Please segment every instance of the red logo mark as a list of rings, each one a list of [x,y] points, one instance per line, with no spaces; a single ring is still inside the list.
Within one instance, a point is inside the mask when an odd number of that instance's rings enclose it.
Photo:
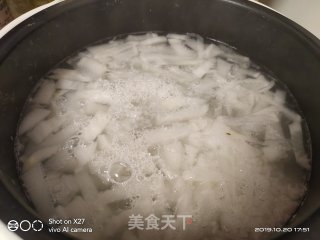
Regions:
[[[187,218],[186,220],[186,224],[192,224],[193,221],[192,218]]]

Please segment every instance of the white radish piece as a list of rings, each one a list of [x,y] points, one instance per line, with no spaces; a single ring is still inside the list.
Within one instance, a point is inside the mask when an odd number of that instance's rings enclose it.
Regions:
[[[82,73],[82,74],[94,79],[101,77],[106,71],[106,66],[102,64],[98,61],[94,59],[87,57],[82,57],[77,64],[77,65]]]
[[[95,140],[99,134],[103,133],[102,132],[105,128],[109,121],[109,116],[104,113],[98,112],[91,120],[89,123],[89,125],[83,130],[81,135],[81,139],[86,142],[89,143]]]
[[[45,109],[36,108],[30,112],[25,116],[20,124],[19,133],[21,135],[30,130],[37,124],[41,121],[45,119],[50,113],[50,111]]]
[[[170,33],[165,36],[169,39],[170,39],[182,40],[180,41],[185,40],[188,38],[186,35],[178,34]]]
[[[141,42],[143,41],[154,37],[157,36],[156,34],[152,33],[145,33],[147,34],[142,34],[130,35],[126,37],[126,42],[129,43],[137,42]]]
[[[177,200],[176,210],[179,215],[183,215],[181,214],[188,215],[190,207],[191,206],[193,205],[192,191],[188,190],[187,191],[183,191]],[[188,189],[188,188],[189,187],[185,188]]]
[[[26,157],[23,163],[23,167],[24,171],[27,171],[35,165],[38,164],[54,155],[58,150],[59,150],[60,146],[51,146],[49,147],[43,148],[31,154],[30,156]]]
[[[88,99],[92,102],[103,104],[112,104],[114,100],[113,100],[111,95],[107,91],[103,91],[103,89],[93,89],[91,90],[85,90],[77,91],[74,96],[76,100],[80,101],[80,99]]]
[[[56,90],[56,85],[54,82],[47,80],[41,85],[39,90],[37,90],[37,93],[33,99],[33,101],[39,104],[49,104]]]
[[[195,56],[195,53],[189,49],[183,44],[181,40],[175,39],[168,39],[168,41],[173,50],[179,55],[186,56]]]
[[[84,106],[86,114],[89,114],[93,115],[97,113],[98,112],[107,113],[109,108],[109,106],[108,105],[94,102],[90,102],[90,101],[85,103],[85,108]]]
[[[124,199],[129,196],[127,194],[121,187],[116,187],[109,190],[108,190],[101,192],[98,193],[97,200],[104,204],[104,205],[109,204],[113,202],[116,202]]]
[[[269,81],[260,79],[249,79],[245,80],[242,80],[240,85],[247,89],[256,92],[261,92],[268,91],[274,86],[274,82],[273,81]],[[278,91],[279,93],[282,91]]]
[[[78,172],[81,168],[95,157],[96,145],[97,145],[96,142],[86,145],[78,145],[74,150],[74,154],[75,156],[78,160],[78,166],[77,170]]]
[[[186,45],[193,50],[197,52],[198,56],[202,56],[205,49],[205,45],[203,41],[203,38],[197,35],[191,35],[190,38],[186,39],[185,42]]]
[[[200,78],[203,78],[213,66],[212,62],[210,61],[206,61],[194,70],[193,69],[193,73],[196,77]]]
[[[58,80],[56,85],[58,89],[67,90],[72,90],[83,89],[85,86],[85,84],[81,82],[77,81],[75,81],[67,79],[60,79]]]
[[[105,228],[105,231],[107,238],[114,235],[118,232],[122,233],[121,229],[123,226],[124,225],[128,223],[129,216],[131,212],[129,211],[131,210],[126,210],[117,215],[113,215],[109,221],[113,223],[114,224],[107,224]]]
[[[51,157],[47,160],[44,163],[44,169],[49,172],[58,172],[73,173],[75,169],[76,169],[78,165],[77,160],[68,150],[69,149],[61,149]]]
[[[171,112],[165,115],[161,116],[160,115],[157,119],[157,123],[160,124],[175,122],[190,120],[190,119],[203,117],[208,111],[209,109],[208,105],[202,105],[200,106],[193,106],[185,108],[182,109],[175,112]]]
[[[62,143],[72,136],[78,131],[80,127],[75,124],[76,123],[71,123],[54,134],[44,140],[41,145],[44,146],[48,146],[60,144]]]
[[[84,201],[82,197],[78,196],[77,196],[66,206],[65,207],[65,211],[68,218],[73,218],[77,219],[80,218],[84,218],[88,221],[90,221],[92,217],[91,216],[90,210],[86,201]]]
[[[267,125],[265,128],[265,141],[274,142],[285,139],[284,138],[284,133],[280,122],[275,122],[275,123]]]
[[[199,151],[199,149],[193,146],[188,144],[184,144],[185,151],[185,155],[186,159],[191,166],[195,165],[197,160],[197,155]]]
[[[28,133],[28,137],[33,141],[36,143],[40,143],[49,136],[49,135],[54,133],[64,124],[65,120],[64,118],[60,117],[53,117],[49,119],[41,122]]]
[[[193,132],[197,131],[197,129],[195,126],[191,126],[187,124],[177,124],[171,127],[166,127],[158,128],[153,130],[147,131],[144,134],[144,138],[146,142],[150,145],[158,144],[162,144],[174,140],[178,140],[182,138],[186,137],[192,133]]]
[[[228,54],[225,54],[226,58],[229,62],[236,63],[241,66],[247,68],[250,64],[250,59],[248,57],[239,55],[237,54],[232,53]]]
[[[310,169],[310,162],[306,155],[304,148],[303,136],[302,131],[301,123],[299,122],[294,122],[289,125],[289,129],[290,133],[291,143],[293,147],[294,152],[296,161],[300,166],[306,169]]]
[[[220,58],[217,58],[217,64],[216,69],[217,67],[217,73],[224,78],[226,78],[230,77],[232,65],[232,63],[226,61]]]
[[[112,148],[110,141],[106,135],[104,134],[102,134],[97,137],[97,147],[99,150],[106,151],[111,150]]]
[[[54,70],[51,74],[52,78],[56,79],[61,80],[65,79],[73,81],[87,82],[91,81],[91,79],[83,75],[78,71],[76,70],[59,68],[59,69]]]
[[[88,173],[84,171],[81,171],[77,173],[76,172],[75,177],[76,179],[80,189],[81,193],[82,196],[85,201],[90,202],[95,200],[98,193],[98,192],[91,178]]]
[[[278,90],[276,92],[275,90],[274,96],[274,100],[280,104],[285,104],[286,98],[286,93],[284,91]]]
[[[161,106],[167,110],[176,110],[182,107],[191,106],[197,106],[205,104],[207,102],[203,99],[199,98],[179,97],[172,97],[165,99],[160,102]]]
[[[31,168],[26,171],[21,175],[21,179],[22,179],[25,186],[28,190],[28,194],[35,206],[40,215],[47,219],[51,217],[54,213],[54,207],[50,194],[48,190],[40,164],[41,163],[37,163]]]
[[[67,219],[68,217],[66,213],[65,208],[62,206],[58,206],[56,207],[55,208],[55,212],[54,217],[60,218],[63,219]]]
[[[46,183],[49,189],[50,194],[57,204],[65,206],[66,205],[70,202],[80,189],[79,188],[78,183],[73,175],[64,175],[60,176],[56,174],[53,174],[46,177]]]
[[[154,36],[156,37],[148,38],[140,42],[141,45],[154,45],[166,43],[168,42],[167,38],[163,36]]]
[[[282,107],[279,107],[281,111],[286,117],[292,121],[296,122],[296,123],[300,122],[301,124],[301,120],[302,120],[300,115],[297,113],[288,108],[285,108],[284,106],[280,106]]]
[[[165,168],[166,168],[170,171],[176,172],[179,171],[182,166],[183,162],[183,158],[184,150],[182,145],[180,141],[174,141],[174,142],[167,144],[163,146],[162,154],[160,155],[164,158],[162,160],[165,162],[164,167]]]
[[[266,161],[271,162],[275,162],[280,161],[287,157],[288,155],[288,149],[283,146],[276,143],[275,144],[271,144],[266,146],[262,148],[263,155]]]
[[[134,43],[127,51],[119,52],[113,56],[114,58],[114,59],[122,61],[128,61],[126,60],[131,59],[139,56],[139,52],[136,45]]]
[[[221,54],[222,56],[223,52],[218,46],[217,46],[213,44],[209,44],[203,51],[200,55],[200,57],[202,57],[206,59],[211,59],[216,57]]]

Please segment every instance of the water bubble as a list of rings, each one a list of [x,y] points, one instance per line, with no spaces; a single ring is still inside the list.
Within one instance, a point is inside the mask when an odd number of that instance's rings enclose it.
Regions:
[[[62,108],[68,100],[66,96],[62,95],[63,96],[59,96],[56,100],[56,103],[58,107]]]
[[[159,155],[159,147],[157,146],[153,146],[148,148],[148,152],[149,156],[155,156]]]
[[[111,179],[115,182],[122,183],[128,180],[132,175],[131,168],[127,163],[121,162],[116,162],[112,164],[109,169],[109,175]]]
[[[77,147],[80,140],[78,137],[74,137],[70,138],[65,144],[64,147],[66,150],[67,148],[69,153],[72,152],[75,147]]]
[[[80,100],[79,103],[80,103],[80,107],[84,107],[85,105],[85,100]]]
[[[140,175],[138,175],[137,178],[138,181],[140,182],[144,180],[144,177]]]

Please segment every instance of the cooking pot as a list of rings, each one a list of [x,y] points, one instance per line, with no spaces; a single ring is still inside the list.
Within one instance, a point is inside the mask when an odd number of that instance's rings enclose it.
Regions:
[[[307,121],[312,141],[312,170],[307,197],[288,226],[293,227],[297,226],[310,227],[310,233],[301,233],[279,234],[275,237],[282,240],[305,239],[313,239],[320,234],[316,229],[320,225],[318,209],[320,202],[320,135],[320,93],[320,41],[304,29],[285,17],[267,8],[246,0],[86,0],[69,0],[55,5],[36,14],[18,25],[0,40],[0,219],[6,224],[13,219],[19,222],[26,219],[31,222],[39,218],[26,197],[19,181],[14,152],[14,139],[20,114],[30,92],[42,76],[67,57],[90,44],[116,35],[149,31],[184,33],[191,32],[223,42],[235,48],[241,53],[249,57],[281,81],[286,84],[295,97]],[[61,234],[48,233],[45,229],[41,231],[19,231],[15,233],[27,240],[41,239],[45,240],[70,238]]]

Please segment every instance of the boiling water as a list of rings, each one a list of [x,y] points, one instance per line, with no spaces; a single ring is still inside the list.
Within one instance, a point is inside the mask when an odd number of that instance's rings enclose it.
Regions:
[[[306,191],[306,183],[310,169],[310,160],[305,149],[307,145],[303,137],[306,133],[303,118],[288,105],[293,102],[291,95],[273,79],[265,74],[246,57],[237,54],[228,47],[205,41],[197,35],[160,35],[150,33],[141,35],[134,35],[89,47],[48,74],[41,82],[26,105],[17,135],[17,154],[21,168],[21,175],[26,191],[38,212],[50,224],[50,219],[85,219],[80,225],[62,224],[59,228],[70,227],[83,233],[67,232],[83,239],[225,239],[262,239],[267,236],[254,232],[255,227],[280,227],[287,221],[299,205]]]

